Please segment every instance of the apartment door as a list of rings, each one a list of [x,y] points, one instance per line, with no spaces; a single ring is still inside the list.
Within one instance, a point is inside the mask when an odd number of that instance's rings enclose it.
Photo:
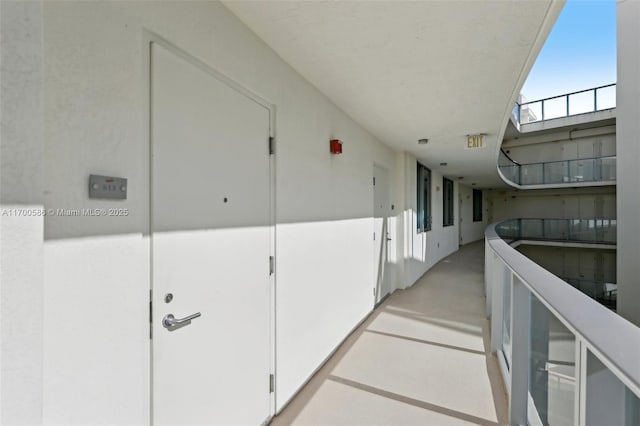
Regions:
[[[385,168],[378,166],[374,166],[374,175],[373,179],[374,191],[374,250],[375,304],[380,302],[391,292],[391,274],[389,258],[389,244],[391,240],[391,232],[389,225],[390,210],[388,172]]]
[[[269,110],[220,80],[206,68],[163,46],[152,42],[151,53],[151,165],[152,331],[152,418],[155,425],[204,425],[261,424],[270,416],[270,262],[271,232],[270,219]]]

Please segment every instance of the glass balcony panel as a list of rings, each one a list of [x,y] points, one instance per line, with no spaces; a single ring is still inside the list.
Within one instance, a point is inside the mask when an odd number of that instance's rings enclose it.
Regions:
[[[544,221],[541,219],[522,219],[521,224],[520,235],[522,239],[528,239],[537,240],[543,238],[543,226]]]
[[[502,322],[502,351],[506,360],[507,368],[510,368],[511,362],[511,273],[508,268],[504,267],[502,290],[503,292],[503,307],[502,311],[503,315]]]
[[[512,182],[519,184],[519,165],[515,163],[501,150],[499,156],[498,163],[500,170],[506,179]]]
[[[568,173],[568,164],[565,160],[561,162],[554,162],[544,163],[544,183],[547,184],[565,183],[569,182]]]
[[[518,171],[519,166],[514,164],[510,165],[504,166],[500,166],[500,169],[505,178],[514,183],[519,184],[519,169]]]
[[[594,90],[589,90],[589,91],[577,93],[569,95],[569,115],[573,115],[587,113],[595,111],[594,100]]]
[[[601,226],[601,238],[600,242],[612,244],[616,244],[617,240],[617,225],[616,220],[604,219]]]
[[[525,185],[543,184],[544,182],[543,178],[544,168],[544,163],[539,163],[537,164],[524,164],[520,166],[520,184]]]
[[[605,157],[598,160],[599,168],[599,179],[604,181],[609,180],[616,180],[616,157]]]
[[[583,181],[592,181],[596,180],[595,171],[596,168],[595,159],[586,159],[582,160],[578,160],[578,167],[583,177]]]
[[[640,425],[640,398],[634,394],[631,390],[625,387],[625,425],[628,426],[636,425]]]
[[[595,159],[580,159],[578,160],[568,160],[569,174],[568,182],[589,182],[595,180],[594,170],[595,166]]]
[[[567,220],[563,219],[543,219],[544,234],[543,232],[544,239],[547,239],[559,241],[568,240],[568,224]]]
[[[614,85],[608,87],[597,89],[597,110],[601,110],[608,109],[616,107],[616,86]]]
[[[568,226],[569,240],[574,241],[579,241],[582,230],[582,221],[579,219],[570,219],[568,222]]]
[[[574,241],[585,242],[596,242],[597,240],[595,220],[591,219],[571,219],[570,222],[570,227],[569,231],[570,235],[570,239]]]
[[[635,426],[640,425],[640,399],[610,370],[590,351],[587,352],[586,415],[586,423],[596,425],[612,425]]]
[[[529,376],[529,394],[533,403],[533,408],[529,413],[530,424],[569,426],[574,424],[574,405],[576,388],[575,359],[575,337],[536,297],[532,296],[531,301]]]
[[[561,241],[594,242],[600,243],[615,244],[617,240],[616,227],[616,219],[513,219],[499,223],[496,227],[496,231],[501,238],[511,241],[519,239],[546,240]]]
[[[562,161],[553,161],[544,163],[518,164],[514,163],[502,153],[499,162],[500,169],[505,177],[512,182],[522,185],[559,184],[563,183],[586,182],[616,180],[616,157],[608,157],[584,159],[577,159]]]
[[[557,98],[548,99],[544,101],[544,120],[546,120],[563,117],[567,116],[567,111],[566,102],[567,96],[562,96]]]
[[[512,118],[518,123],[520,123],[520,107],[516,102],[516,104],[512,110]]]

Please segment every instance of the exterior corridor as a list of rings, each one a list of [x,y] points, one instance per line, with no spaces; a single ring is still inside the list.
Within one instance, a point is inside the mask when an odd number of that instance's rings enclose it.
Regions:
[[[479,241],[465,246],[433,267],[411,288],[393,294],[357,329],[271,424],[276,425],[446,425],[468,424],[491,425],[507,424],[507,399],[495,356],[490,354],[489,323],[484,314],[483,276],[484,262],[484,241]]]

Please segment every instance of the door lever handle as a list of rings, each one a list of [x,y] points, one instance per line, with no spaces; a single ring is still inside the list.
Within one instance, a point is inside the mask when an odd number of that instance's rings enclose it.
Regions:
[[[198,312],[183,318],[178,319],[172,314],[168,314],[164,317],[162,322],[164,327],[169,329],[170,328],[176,328],[185,325],[189,324],[192,320],[201,316],[201,312]]]

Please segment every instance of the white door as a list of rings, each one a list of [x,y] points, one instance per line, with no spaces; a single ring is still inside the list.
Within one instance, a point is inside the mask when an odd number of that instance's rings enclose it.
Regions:
[[[270,416],[270,272],[269,261],[271,242],[270,211],[269,110],[224,83],[203,67],[194,64],[164,47],[151,43],[151,151],[152,323],[153,370],[152,375],[152,417],[155,425],[259,425]],[[167,314],[178,320],[200,313],[198,317],[168,329],[164,324]]]
[[[389,227],[390,207],[389,194],[388,171],[384,168],[378,166],[374,166],[374,176],[373,180],[374,190],[374,266],[375,288],[375,304],[380,302],[391,292],[391,274],[389,258],[389,243],[391,240],[391,231]]]

